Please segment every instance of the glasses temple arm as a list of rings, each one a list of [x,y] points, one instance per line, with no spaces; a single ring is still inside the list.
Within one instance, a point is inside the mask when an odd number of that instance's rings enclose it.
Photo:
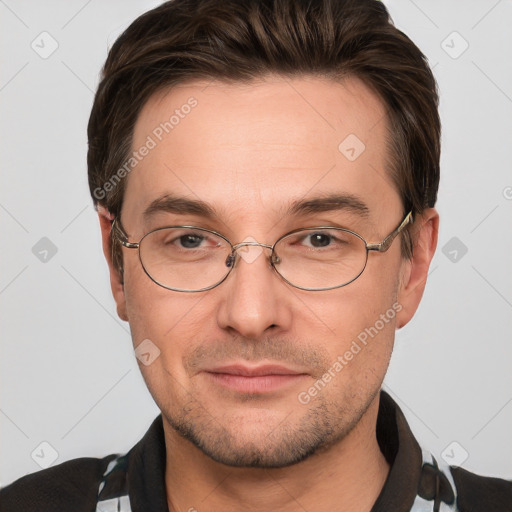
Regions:
[[[374,250],[380,252],[384,252],[388,250],[391,244],[396,237],[408,224],[413,222],[413,213],[414,212],[410,211],[403,220],[397,228],[385,238],[382,242],[378,243],[367,243],[367,250]]]
[[[120,222],[116,217],[112,223],[111,232],[113,237],[117,238],[117,239],[124,247],[129,248],[139,248],[139,243],[128,242],[128,237],[125,232]]]

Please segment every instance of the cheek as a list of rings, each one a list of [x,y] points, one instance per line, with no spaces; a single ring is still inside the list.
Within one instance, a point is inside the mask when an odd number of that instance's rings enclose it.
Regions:
[[[168,290],[154,283],[145,273],[138,259],[134,258],[125,264],[125,283],[124,288],[126,304],[133,344],[136,348],[142,341],[148,339],[157,346],[162,353],[168,352],[168,340],[173,339],[173,348],[179,352],[179,342],[184,338],[180,335],[182,327],[189,323],[188,319],[200,298],[196,295],[179,293]]]
[[[125,298],[133,344],[136,349],[143,341],[148,340],[157,347],[159,352],[158,359],[151,364],[151,368],[141,365],[141,370],[145,378],[155,375],[158,370],[158,379],[168,373],[182,382],[186,377],[182,362],[183,356],[192,347],[208,341],[208,337],[215,331],[215,315],[210,311],[205,311],[205,306],[208,302],[207,295],[211,292],[193,293],[182,293],[168,290],[154,283],[145,273],[137,260],[126,267],[125,286]]]
[[[323,399],[338,404],[353,400],[360,404],[366,402],[367,398],[374,395],[381,386],[388,367],[393,348],[396,316],[400,306],[387,301],[373,300],[369,296],[366,301],[357,300],[353,295],[347,298],[347,303],[337,311],[325,316],[325,323],[329,322],[327,316],[331,318],[330,327],[333,331],[325,342],[330,362],[320,380],[325,383],[332,382],[322,393]],[[312,385],[323,389],[322,383],[317,381]]]
[[[125,293],[131,333],[136,356],[138,352],[151,354],[149,361],[139,357],[139,368],[153,399],[162,410],[169,410],[170,404],[182,402],[186,397],[181,396],[182,390],[188,389],[188,377],[182,363],[184,354],[200,340],[200,331],[206,329],[204,315],[199,318],[201,296],[169,291],[155,284],[143,273],[127,273],[125,281]]]
[[[376,258],[356,281],[342,288],[329,291],[316,295],[303,295],[303,301],[316,315],[320,323],[325,325],[332,336],[344,340],[357,337],[359,333],[372,326],[377,322],[383,332],[388,333],[388,328],[394,321],[396,313],[400,307],[397,303],[399,277],[397,265],[386,265],[384,260],[380,261]],[[384,328],[379,321],[384,314],[386,320]]]
[[[398,273],[400,260],[396,258],[383,258],[384,255],[375,255],[374,261],[369,261],[367,268],[357,280],[345,287],[316,295],[304,296],[303,300],[310,311],[314,312],[319,327],[326,336],[324,342],[330,354],[332,365],[337,361],[341,364],[344,373],[353,382],[362,385],[364,380],[383,379],[391,355],[395,334],[396,316],[402,308],[397,299],[399,277]],[[301,320],[303,333],[315,337],[315,332],[311,326],[311,318]],[[346,379],[341,377],[340,382]],[[340,365],[335,366],[340,369]]]

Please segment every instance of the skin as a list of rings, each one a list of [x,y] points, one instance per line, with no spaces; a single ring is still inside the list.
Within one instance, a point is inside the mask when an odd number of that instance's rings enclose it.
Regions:
[[[172,292],[153,283],[143,271],[136,250],[123,249],[124,285],[111,263],[109,241],[110,223],[103,208],[98,211],[118,316],[130,323],[134,346],[149,338],[160,350],[160,356],[140,370],[163,416],[167,455],[166,480],[171,511],[259,510],[370,510],[384,484],[389,468],[377,444],[375,432],[380,390],[392,352],[395,330],[409,322],[421,301],[428,269],[437,244],[438,216],[434,209],[427,209],[413,224],[415,246],[412,260],[402,259],[398,237],[385,254],[370,252],[367,267],[357,280],[343,288],[311,293],[289,286],[269,266],[266,250],[250,264],[241,258],[227,280],[212,290],[195,293]],[[386,168],[387,121],[382,103],[359,79],[351,78],[339,83],[317,77],[268,77],[248,84],[192,82],[152,96],[141,112],[134,130],[133,149],[139,148],[156,127],[193,95],[199,103],[128,175],[121,218],[130,241],[137,241],[152,228],[173,224],[190,224],[215,229],[237,244],[248,237],[270,245],[285,233],[297,228],[332,224],[354,230],[370,242],[381,242],[405,217],[401,200]],[[263,362],[282,364],[305,374],[272,393],[243,393],[221,387],[202,369],[232,361],[254,366]],[[394,304],[399,304],[399,313],[307,404],[300,403],[296,396],[313,385],[351,345],[356,336],[374,323]],[[299,216],[282,215],[287,203],[334,192],[356,195],[369,207],[367,218],[350,211],[330,211]],[[211,220],[194,214],[159,213],[147,223],[141,213],[154,199],[166,193],[207,202],[219,215]],[[349,134],[355,134],[367,147],[352,163],[337,148]]]

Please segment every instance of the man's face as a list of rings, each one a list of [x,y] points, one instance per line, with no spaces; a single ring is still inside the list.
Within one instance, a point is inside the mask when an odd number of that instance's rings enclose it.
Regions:
[[[399,238],[385,254],[370,252],[364,274],[347,286],[327,291],[305,291],[287,285],[269,265],[270,250],[264,249],[255,260],[240,258],[226,281],[211,290],[194,293],[171,291],[158,286],[145,274],[135,250],[123,249],[125,290],[116,297],[120,311],[129,321],[135,347],[148,338],[160,351],[160,356],[141,370],[154,399],[162,411],[167,430],[170,426],[218,462],[241,466],[283,466],[300,461],[321,447],[344,437],[368,410],[381,386],[392,350],[397,310],[401,310],[400,276],[409,263],[401,259]],[[218,231],[235,244],[249,239],[272,245],[281,235],[301,227],[336,226],[351,229],[370,242],[379,242],[399,224],[403,216],[402,204],[386,168],[387,124],[384,107],[374,94],[358,80],[348,79],[342,84],[316,78],[271,78],[245,85],[198,82],[183,85],[150,98],[136,124],[132,148],[136,150],[147,143],[149,135],[156,144],[128,176],[121,220],[130,241],[138,242],[149,230],[170,225],[193,225]],[[368,208],[367,215],[348,207],[287,214],[292,203],[334,195],[355,197]],[[208,219],[196,212],[162,210],[143,216],[150,203],[166,195],[206,203],[216,215]],[[226,376],[221,367],[232,366],[258,371],[264,365],[279,365],[288,376],[247,377]],[[157,129],[178,109],[168,134]]]

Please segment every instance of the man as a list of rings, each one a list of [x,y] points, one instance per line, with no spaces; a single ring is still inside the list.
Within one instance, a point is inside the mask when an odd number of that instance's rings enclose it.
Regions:
[[[390,23],[386,8],[378,1],[214,0],[173,0],[138,18],[116,42],[107,59],[89,122],[89,184],[98,213],[118,316],[129,323],[144,380],[162,412],[143,439],[127,454],[71,461],[19,480],[1,492],[1,510],[196,511],[242,510],[459,511],[512,511],[512,485],[507,481],[474,475],[462,469],[445,467],[417,444],[398,406],[380,390],[391,355],[395,331],[410,322],[421,300],[438,233],[438,216],[435,207],[439,177],[440,128],[435,81],[420,50]]]

